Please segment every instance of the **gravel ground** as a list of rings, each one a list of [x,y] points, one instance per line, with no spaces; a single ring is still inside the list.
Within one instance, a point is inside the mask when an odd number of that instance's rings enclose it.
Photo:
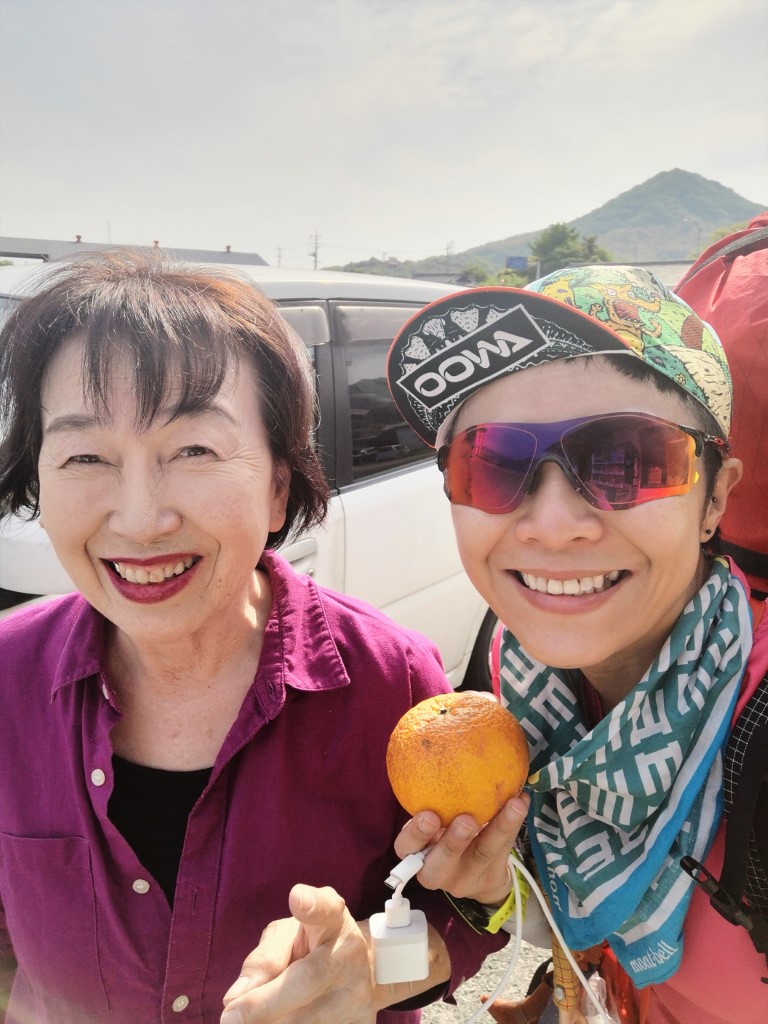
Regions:
[[[508,966],[513,947],[511,945],[488,957],[480,972],[474,977],[466,981],[457,991],[455,995],[458,1006],[452,1006],[443,1002],[436,1003],[424,1009],[422,1017],[423,1024],[460,1024],[469,1019],[479,1006],[481,994],[490,994],[501,979]],[[529,981],[537,966],[550,955],[547,951],[533,947],[523,941],[517,967],[503,996],[507,998],[516,999],[524,997]],[[487,1014],[484,1019],[490,1023],[492,1019]]]

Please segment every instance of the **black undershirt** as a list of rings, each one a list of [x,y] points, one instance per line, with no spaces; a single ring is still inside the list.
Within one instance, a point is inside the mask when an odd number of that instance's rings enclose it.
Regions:
[[[189,771],[168,771],[139,765],[112,754],[114,786],[108,805],[108,817],[130,845],[140,862],[158,882],[172,907],[189,814],[208,783],[212,768]],[[441,997],[448,987],[444,983],[388,1009],[401,1010],[420,1008]]]
[[[129,844],[142,864],[160,885],[172,907],[189,814],[208,782],[212,768],[189,771],[167,771],[136,764],[113,754],[114,788],[108,804],[108,817]]]

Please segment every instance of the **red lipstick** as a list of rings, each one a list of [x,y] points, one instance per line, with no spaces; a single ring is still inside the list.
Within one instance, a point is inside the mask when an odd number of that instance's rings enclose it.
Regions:
[[[125,579],[118,573],[114,566],[116,561],[120,564],[148,570],[154,566],[174,564],[185,561],[193,556],[189,554],[163,555],[143,559],[125,558],[102,560],[107,569],[109,578],[116,591],[123,597],[136,603],[145,604],[159,603],[180,593],[191,581],[201,560],[197,557],[191,566],[179,575],[174,575],[159,583],[135,583]]]

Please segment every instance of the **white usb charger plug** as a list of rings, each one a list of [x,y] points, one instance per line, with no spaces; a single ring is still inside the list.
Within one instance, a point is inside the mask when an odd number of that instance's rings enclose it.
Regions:
[[[386,880],[386,884],[395,889],[392,897],[386,901],[384,912],[372,915],[369,922],[374,954],[374,978],[379,985],[422,980],[429,975],[429,955],[427,922],[424,913],[419,910],[411,910],[409,901],[401,894],[406,883],[419,872],[424,862],[424,853],[415,853],[401,861]]]

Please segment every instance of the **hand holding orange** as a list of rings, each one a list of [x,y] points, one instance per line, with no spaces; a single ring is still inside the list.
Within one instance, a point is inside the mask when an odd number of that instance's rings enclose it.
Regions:
[[[494,700],[476,692],[453,692],[430,697],[408,710],[395,727],[389,741],[386,758],[387,771],[394,794],[411,816],[423,810],[435,811],[445,827],[460,813],[470,813],[481,826],[495,816],[507,800],[519,793],[528,775],[529,753],[525,734],[514,716]]]

